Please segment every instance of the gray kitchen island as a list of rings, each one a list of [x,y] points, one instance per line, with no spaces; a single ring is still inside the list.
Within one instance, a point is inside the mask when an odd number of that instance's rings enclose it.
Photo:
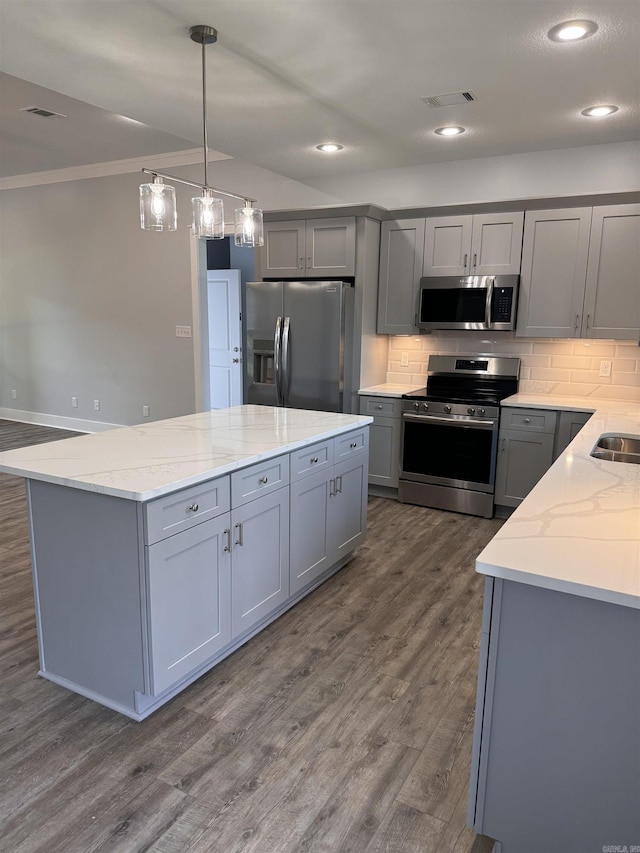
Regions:
[[[635,403],[598,402],[591,418],[479,556],[475,568],[486,576],[468,819],[475,830],[496,840],[495,853],[592,853],[640,849],[640,465],[594,458],[590,454],[601,435],[640,435],[640,407]],[[523,402],[520,394],[505,405],[540,405],[540,399]]]
[[[139,721],[148,716],[345,565],[366,534],[369,417],[258,406],[241,406],[125,428],[0,453],[0,470],[26,477],[41,676]]]

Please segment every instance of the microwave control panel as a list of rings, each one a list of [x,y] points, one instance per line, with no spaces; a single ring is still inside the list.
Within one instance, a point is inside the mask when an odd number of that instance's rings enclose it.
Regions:
[[[492,323],[507,323],[511,321],[512,317],[512,310],[514,289],[511,287],[496,287],[493,294],[493,301],[491,315],[491,319]]]

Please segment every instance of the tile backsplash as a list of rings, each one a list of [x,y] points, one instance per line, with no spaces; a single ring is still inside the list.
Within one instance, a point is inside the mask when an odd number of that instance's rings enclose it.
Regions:
[[[480,353],[517,356],[521,359],[520,388],[523,392],[640,401],[640,347],[636,341],[622,341],[577,339],[565,340],[516,337],[513,333],[497,333],[492,336],[482,332],[444,332],[408,337],[390,336],[389,344],[387,383],[414,383],[418,387],[425,384],[429,354]],[[611,375],[605,378],[599,374],[602,360],[611,362]],[[403,353],[407,354],[408,365],[402,366]]]

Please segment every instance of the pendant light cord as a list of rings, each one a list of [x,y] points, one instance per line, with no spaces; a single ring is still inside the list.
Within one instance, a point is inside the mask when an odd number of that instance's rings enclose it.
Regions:
[[[208,187],[208,148],[207,125],[207,108],[206,85],[206,43],[203,38],[202,45],[202,82],[203,104],[203,142],[204,164],[204,184]]]

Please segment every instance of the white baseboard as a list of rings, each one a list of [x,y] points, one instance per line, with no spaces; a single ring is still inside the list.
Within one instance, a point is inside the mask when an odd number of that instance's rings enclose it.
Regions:
[[[44,426],[52,427],[85,433],[94,433],[120,427],[124,425],[48,414],[31,412],[0,407],[0,419],[4,419]]]

